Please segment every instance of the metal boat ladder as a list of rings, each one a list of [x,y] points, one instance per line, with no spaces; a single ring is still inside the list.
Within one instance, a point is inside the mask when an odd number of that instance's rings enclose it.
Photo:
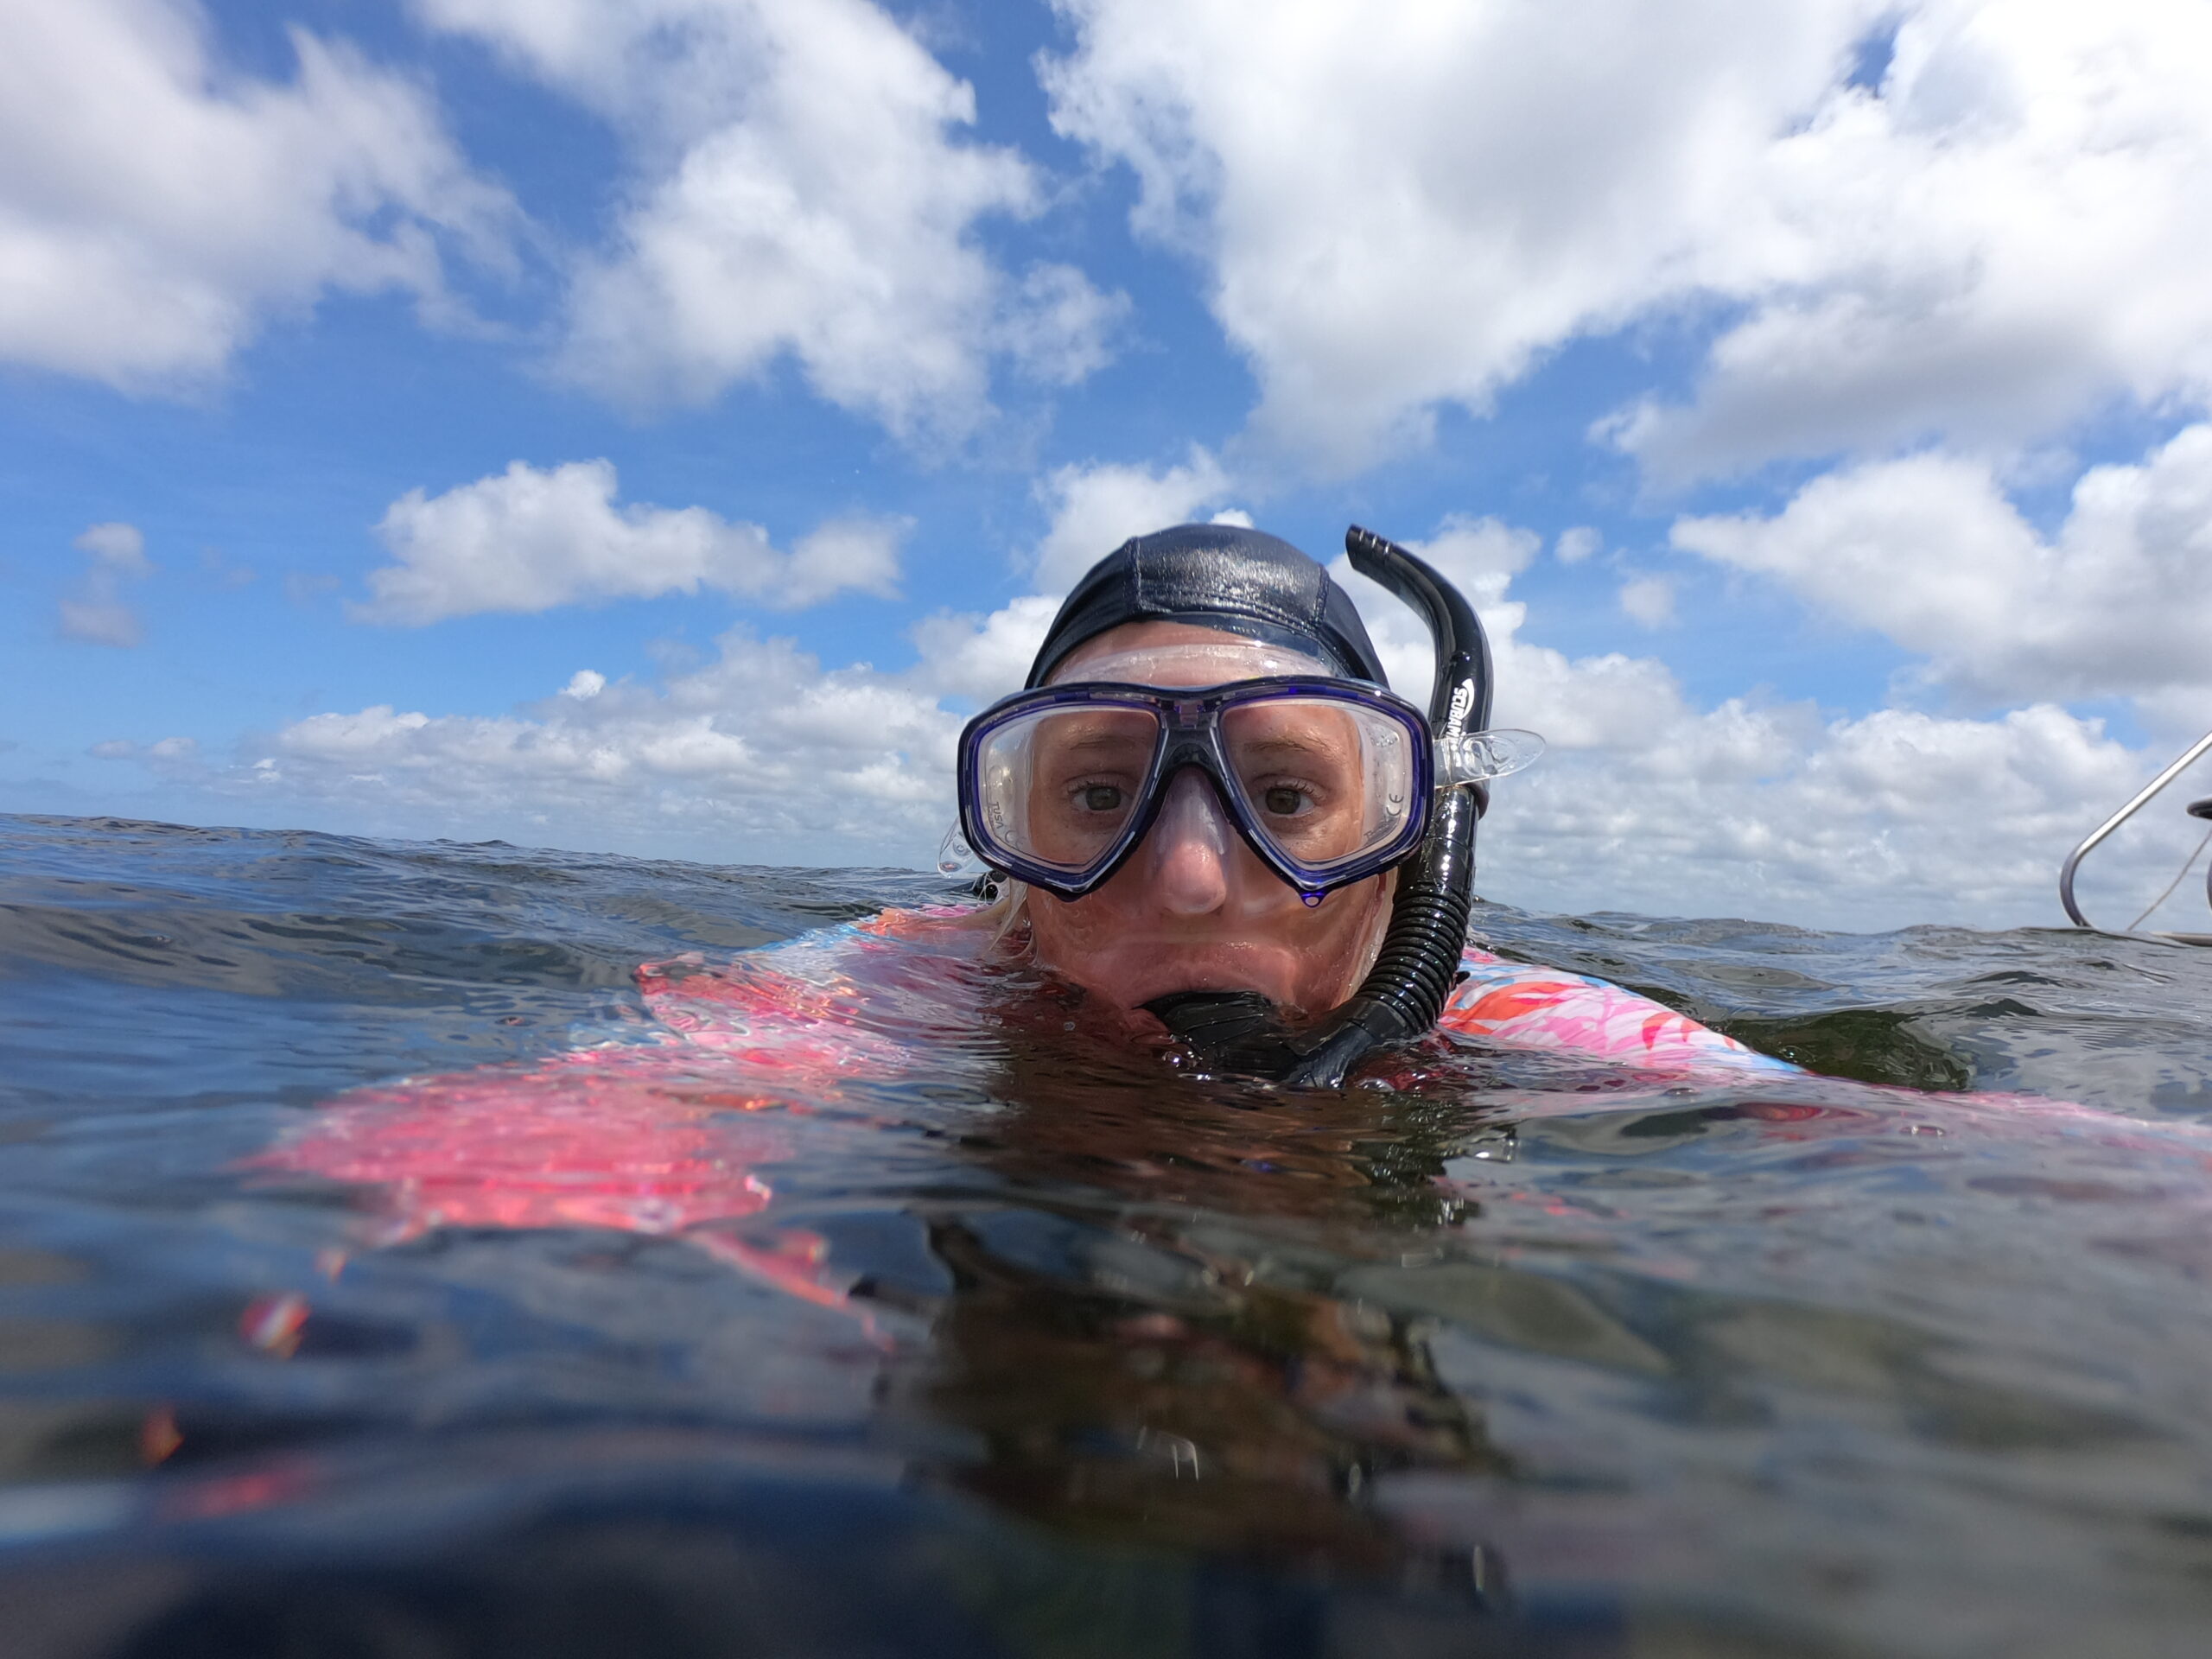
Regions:
[[[2059,895],[2067,914],[2077,927],[2096,931],[2080,909],[2074,893],[2075,876],[2082,859],[2212,748],[2212,733],[2208,733],[2075,847],[2064,861],[2059,877]],[[2212,933],[2159,933],[2151,936],[2180,943],[2212,945]],[[2186,810],[2191,817],[2212,821],[2212,798],[2193,801]],[[2212,904],[2212,868],[2207,868],[2207,904]]]

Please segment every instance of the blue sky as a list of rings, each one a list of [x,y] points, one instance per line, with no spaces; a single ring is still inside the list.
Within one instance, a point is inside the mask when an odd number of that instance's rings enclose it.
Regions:
[[[0,809],[537,842],[716,860],[925,863],[950,812],[945,768],[960,717],[1014,681],[1056,594],[1125,534],[1235,512],[1331,558],[1351,519],[1427,548],[1476,594],[1500,638],[1501,719],[1546,731],[1553,754],[1499,797],[1484,855],[1490,891],[1535,907],[1754,915],[1830,926],[2056,920],[2050,877],[2070,842],[2209,722],[2212,607],[2212,25],[2187,8],[1968,3],[1333,6],[1201,0],[898,7],[849,0],[300,0],[295,4],[1,2],[0,238]],[[2191,841],[2177,802],[2113,850],[2096,895],[2108,912],[2156,892]],[[1385,644],[1417,682],[1418,639],[1385,614]]]

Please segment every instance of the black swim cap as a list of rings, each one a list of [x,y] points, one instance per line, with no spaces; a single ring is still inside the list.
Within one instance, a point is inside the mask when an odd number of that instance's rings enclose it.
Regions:
[[[1319,563],[1286,541],[1257,531],[1231,524],[1184,524],[1130,539],[1090,569],[1062,605],[1029,671],[1027,687],[1042,686],[1063,659],[1083,643],[1122,623],[1166,620],[1211,627],[1319,657],[1342,677],[1388,685],[1382,664],[1353,602]]]

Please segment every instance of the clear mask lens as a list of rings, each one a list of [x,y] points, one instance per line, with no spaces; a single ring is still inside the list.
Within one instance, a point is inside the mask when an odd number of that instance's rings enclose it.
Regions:
[[[1415,773],[1409,736],[1403,724],[1380,710],[1332,698],[1292,698],[1249,703],[1228,709],[1222,716],[1223,746],[1252,823],[1287,860],[1309,868],[1326,869],[1363,856],[1402,834],[1411,810]]]
[[[1139,809],[1163,730],[1159,715],[1148,709],[1081,706],[1039,709],[1000,726],[985,739],[977,753],[979,805],[988,836],[1016,854],[1051,868],[1074,874],[1090,868],[1109,852]]]

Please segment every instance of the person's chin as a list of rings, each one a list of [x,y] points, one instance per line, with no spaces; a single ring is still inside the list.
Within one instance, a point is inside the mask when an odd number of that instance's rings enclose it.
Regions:
[[[1138,1009],[1156,998],[1184,992],[1253,992],[1281,1004],[1293,1001],[1300,963],[1296,953],[1284,947],[1229,944],[1193,946],[1133,941],[1093,954],[1071,974],[1090,990],[1126,1010]]]

